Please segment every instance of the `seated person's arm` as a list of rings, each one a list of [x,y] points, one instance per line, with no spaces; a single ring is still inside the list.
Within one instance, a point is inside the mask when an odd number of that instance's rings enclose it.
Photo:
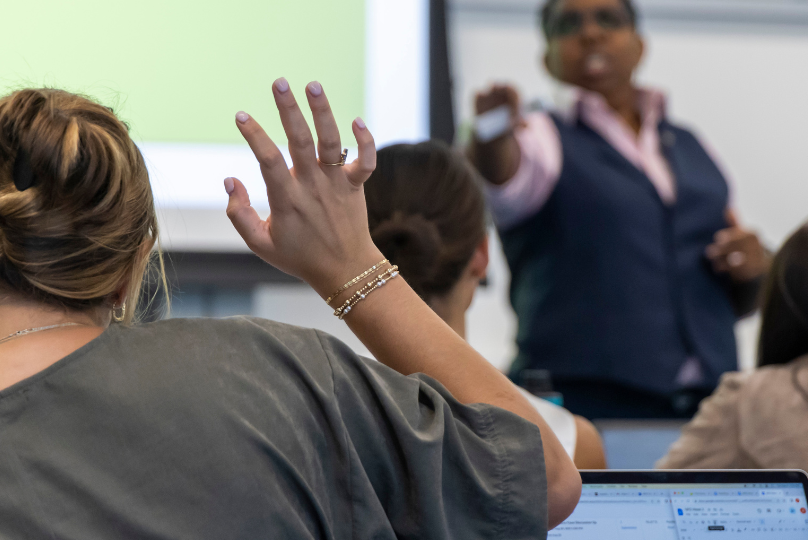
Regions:
[[[280,151],[254,119],[243,113],[237,114],[237,125],[260,163],[272,212],[268,220],[262,220],[252,207],[245,186],[235,179],[227,179],[225,186],[230,196],[227,213],[239,233],[255,253],[278,268],[307,282],[324,298],[384,258],[371,240],[362,185],[375,167],[375,148],[372,136],[361,121],[355,121],[352,128],[360,150],[358,160],[344,167],[331,167],[318,164],[310,130],[285,80],[278,80],[273,86],[273,92],[287,136],[294,168],[289,170]],[[544,453],[548,491],[548,516],[550,527],[557,525],[572,512],[580,496],[581,480],[573,464],[548,426],[512,383],[474,350],[450,328],[400,278],[392,280],[358,304],[345,320],[353,331],[379,361],[402,374],[424,373],[440,382],[462,404],[484,403],[505,409],[539,427]],[[324,164],[338,162],[341,144],[338,130],[327,100],[319,86],[309,85],[307,94],[319,140],[318,149]]]
[[[573,461],[578,469],[606,469],[607,467],[603,444],[600,435],[594,425],[586,419],[579,416],[575,416],[575,422],[577,434],[574,459]]]

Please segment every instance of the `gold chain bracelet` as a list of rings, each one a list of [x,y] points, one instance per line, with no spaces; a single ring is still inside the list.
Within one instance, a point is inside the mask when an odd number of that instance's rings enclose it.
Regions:
[[[386,271],[375,278],[353,294],[345,303],[334,311],[334,315],[341,320],[352,310],[354,306],[366,298],[371,293],[399,275],[398,267],[394,265]]]
[[[375,271],[380,268],[389,261],[386,258],[381,261],[358,276],[346,283],[326,299],[326,304],[330,306],[332,301],[340,294],[347,289],[360,281]]]

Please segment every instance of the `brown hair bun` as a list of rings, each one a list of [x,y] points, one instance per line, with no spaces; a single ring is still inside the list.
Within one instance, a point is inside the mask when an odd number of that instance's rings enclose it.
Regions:
[[[399,265],[401,274],[419,295],[426,300],[448,293],[458,281],[486,233],[485,204],[479,177],[464,157],[439,141],[429,141],[418,144],[399,144],[380,149],[377,155],[377,167],[365,185],[369,224],[373,240],[385,256],[394,264]]]
[[[434,278],[439,269],[439,260],[441,248],[441,238],[437,226],[420,215],[406,215],[401,212],[395,212],[389,219],[381,222],[373,229],[371,235],[375,244],[389,260],[398,265],[402,276],[406,276],[410,286],[421,294]]]

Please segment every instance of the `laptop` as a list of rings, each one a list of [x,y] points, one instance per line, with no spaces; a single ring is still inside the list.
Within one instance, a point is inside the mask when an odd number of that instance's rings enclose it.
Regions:
[[[583,489],[580,501],[572,515],[548,534],[548,538],[568,540],[706,540],[726,539],[751,540],[808,540],[808,476],[802,471],[755,470],[751,471],[692,471],[582,471]]]

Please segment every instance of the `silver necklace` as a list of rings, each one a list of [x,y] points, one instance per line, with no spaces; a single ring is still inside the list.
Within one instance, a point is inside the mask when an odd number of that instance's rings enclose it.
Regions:
[[[42,331],[61,327],[74,326],[86,326],[81,324],[73,322],[67,322],[69,323],[64,323],[20,330],[0,339],[0,344],[18,337],[29,334]]]

